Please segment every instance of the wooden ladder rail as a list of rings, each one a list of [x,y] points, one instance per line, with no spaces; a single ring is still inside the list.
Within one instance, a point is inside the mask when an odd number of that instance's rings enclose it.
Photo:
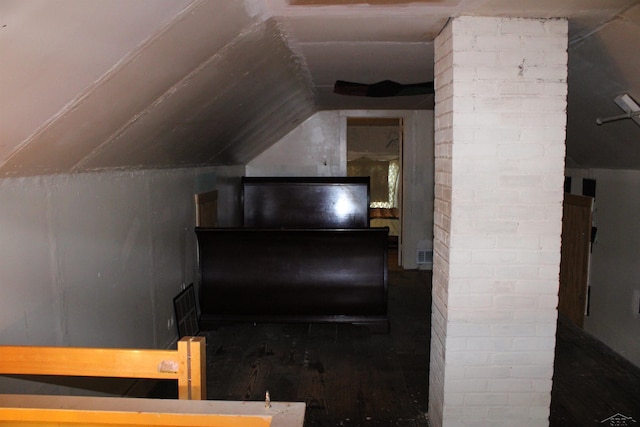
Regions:
[[[105,377],[148,379],[173,379],[178,381],[178,399],[197,400],[206,400],[206,339],[202,337],[184,337],[177,342],[177,350],[93,348],[26,346],[0,346],[0,374],[11,375],[46,375],[69,376]]]

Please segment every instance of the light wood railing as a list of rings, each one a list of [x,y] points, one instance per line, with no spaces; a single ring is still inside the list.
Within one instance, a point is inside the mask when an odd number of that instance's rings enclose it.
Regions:
[[[301,402],[270,402],[206,401],[206,343],[204,337],[184,337],[178,342],[177,350],[158,350],[16,346],[0,346],[0,374],[13,375],[49,375],[165,379],[174,379],[178,381],[179,399],[152,399],[136,398],[0,394],[0,426],[31,427],[51,427],[158,426],[187,427],[195,426],[238,427],[303,427],[305,404]]]
[[[267,406],[262,402],[249,402],[231,401],[125,398],[62,396],[5,395],[0,394],[0,426],[23,427],[55,427],[156,426],[188,427],[195,426],[220,427],[303,427],[305,404],[301,402],[274,402]]]
[[[178,381],[178,399],[199,400],[206,399],[206,341],[204,337],[184,337],[178,341],[177,350],[129,349],[62,347],[22,346],[0,346],[0,374],[11,375],[46,375],[69,376],[106,377],[148,379],[173,379]]]

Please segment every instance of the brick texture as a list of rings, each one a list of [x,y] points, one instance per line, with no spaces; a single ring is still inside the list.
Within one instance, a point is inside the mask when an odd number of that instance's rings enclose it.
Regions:
[[[435,41],[435,179],[432,331],[429,415],[431,426],[547,426],[548,421],[555,340],[564,172],[567,78],[567,21],[562,19],[535,19],[460,17],[452,20]]]

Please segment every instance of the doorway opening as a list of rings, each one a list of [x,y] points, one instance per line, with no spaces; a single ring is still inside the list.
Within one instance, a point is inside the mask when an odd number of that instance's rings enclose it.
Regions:
[[[394,258],[392,254],[397,251],[397,265],[402,265],[401,250],[402,223],[401,219],[402,193],[402,149],[403,131],[401,118],[348,117],[346,129],[347,163],[347,176],[370,176],[370,223],[372,227],[389,227],[389,237],[390,261]]]

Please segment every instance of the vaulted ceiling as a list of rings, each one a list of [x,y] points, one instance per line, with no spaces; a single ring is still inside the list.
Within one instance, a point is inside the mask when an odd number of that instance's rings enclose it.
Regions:
[[[450,17],[465,15],[531,17],[568,17],[570,24],[567,164],[571,166],[640,169],[640,128],[631,119],[597,126],[595,118],[623,113],[612,100],[623,92],[640,101],[640,0],[415,0],[243,0],[0,0],[0,177],[115,169],[245,164],[317,111],[331,109],[432,109],[432,95],[374,98],[339,95],[332,92],[335,80],[373,83],[388,79],[403,83],[425,82],[433,79],[433,40]]]

